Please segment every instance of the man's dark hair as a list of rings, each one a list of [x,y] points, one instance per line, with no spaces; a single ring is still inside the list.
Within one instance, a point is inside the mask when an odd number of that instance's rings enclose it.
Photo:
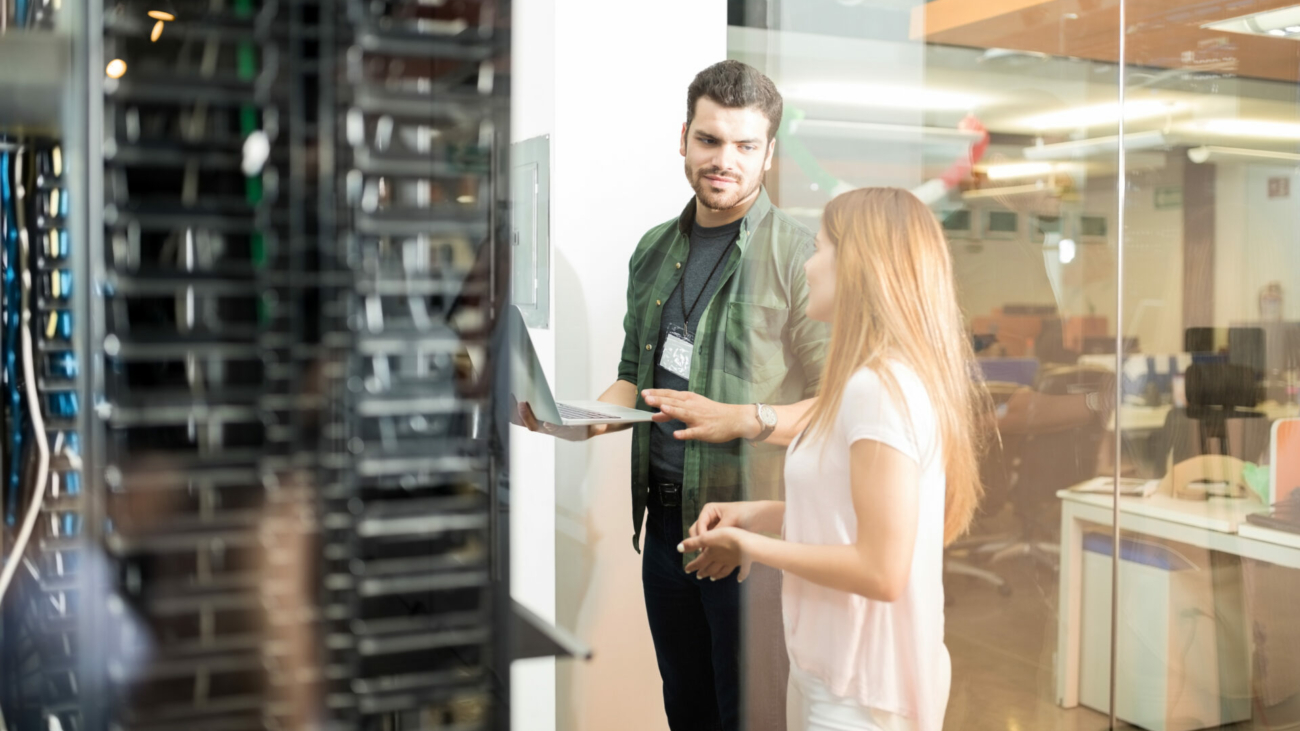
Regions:
[[[780,124],[783,112],[783,99],[773,83],[766,75],[741,61],[727,60],[715,64],[698,73],[688,88],[688,106],[686,123],[689,129],[695,115],[697,101],[703,96],[726,108],[757,108],[769,121],[768,140],[773,139]]]

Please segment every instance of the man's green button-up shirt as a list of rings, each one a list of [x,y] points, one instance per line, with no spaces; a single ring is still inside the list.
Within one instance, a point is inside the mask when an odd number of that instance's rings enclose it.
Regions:
[[[713,401],[731,404],[791,404],[815,395],[821,378],[829,327],[806,317],[808,290],[803,264],[813,255],[813,233],[772,205],[764,189],[742,221],[736,245],[731,248],[720,285],[702,315],[695,336],[689,389]],[[682,278],[697,204],[693,198],[680,216],[652,229],[642,237],[630,260],[624,345],[617,378],[634,384],[638,391],[638,408],[648,409],[640,392],[653,387],[662,306]],[[684,534],[706,502],[781,499],[785,448],[737,440],[720,444],[686,442],[682,503]],[[633,426],[632,483],[633,545],[639,547],[640,529],[648,498],[650,425],[643,423]]]

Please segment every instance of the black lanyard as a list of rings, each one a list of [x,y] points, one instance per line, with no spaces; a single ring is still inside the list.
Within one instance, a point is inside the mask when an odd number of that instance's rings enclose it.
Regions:
[[[686,285],[684,268],[682,278],[679,283],[678,288],[684,316],[683,326],[687,337],[691,337],[689,331],[689,321],[692,313],[699,303],[708,287],[708,283],[712,280],[722,262],[727,259],[731,248],[735,241],[734,237],[726,246],[713,267],[689,309],[686,307],[684,290]],[[686,267],[688,270],[691,253],[689,249],[686,261]]]

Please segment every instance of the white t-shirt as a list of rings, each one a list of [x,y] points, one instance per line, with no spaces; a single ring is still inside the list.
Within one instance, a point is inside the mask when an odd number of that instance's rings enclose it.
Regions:
[[[865,367],[854,374],[846,385],[838,417],[824,437],[801,446],[796,442],[788,451],[785,469],[786,497],[784,540],[817,545],[851,545],[857,541],[857,521],[852,499],[850,475],[850,445],[863,438],[878,441],[915,460],[921,469],[919,484],[894,486],[900,490],[919,490],[918,528],[908,584],[901,596],[891,604],[827,588],[787,573],[784,578],[783,605],[787,646],[794,665],[824,682],[834,695],[907,718],[918,731],[940,731],[952,678],[950,659],[944,643],[943,538],[946,479],[935,413],[923,384],[909,367],[896,363],[890,366],[906,406],[895,403],[876,372]]]

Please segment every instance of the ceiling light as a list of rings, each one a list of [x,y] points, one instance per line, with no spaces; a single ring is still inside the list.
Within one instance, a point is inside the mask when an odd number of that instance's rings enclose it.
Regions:
[[[971,144],[981,138],[982,133],[962,129],[911,125],[812,119],[804,119],[791,124],[791,129],[797,134],[811,136],[856,139],[898,139],[915,140],[919,138],[942,140]]]
[[[1285,37],[1290,33],[1300,32],[1300,4],[1208,23],[1201,26],[1206,29],[1254,35],[1265,35],[1279,37]]]
[[[1047,144],[1040,144],[1023,148],[1023,154],[1026,159],[1037,160],[1081,159],[1087,157],[1117,153],[1119,148],[1119,135],[1109,136]],[[1164,133],[1157,131],[1149,131],[1124,135],[1124,146],[1125,150],[1136,150],[1167,147],[1168,141]]]
[[[1265,159],[1300,164],[1300,154],[1264,150],[1211,146],[1202,146],[1187,150],[1188,158],[1195,163],[1205,163],[1213,159]]]
[[[475,196],[469,195],[461,195],[457,197],[457,202],[463,204],[473,204],[476,200]]]
[[[1046,195],[1056,197],[1060,196],[1063,190],[1060,186],[1048,187],[1040,182],[1033,184],[985,188],[966,190],[961,193],[963,200],[1019,196],[1026,195]]]
[[[126,63],[120,59],[114,59],[107,64],[105,73],[109,77],[115,79],[120,79],[126,73],[127,67]]]
[[[998,180],[1044,176],[1055,172],[1055,166],[1048,162],[1027,162],[1023,163],[1001,163],[984,166],[983,171],[990,180]]]
[[[983,97],[971,94],[910,86],[862,83],[811,82],[795,85],[783,94],[786,98],[803,102],[823,103],[876,108],[919,109],[965,111],[981,106],[988,101]]]
[[[1215,134],[1266,139],[1300,139],[1300,123],[1271,121],[1267,120],[1222,118],[1206,120],[1191,125],[1199,131]]]
[[[1085,107],[1075,107],[1029,117],[1022,120],[1021,124],[1038,130],[1071,129],[1116,124],[1119,119],[1119,102],[1111,102]],[[1172,101],[1148,99],[1125,102],[1124,108],[1124,119],[1129,120],[1146,119],[1166,115],[1182,109],[1183,105]]]
[[[1061,264],[1068,264],[1074,261],[1076,254],[1076,245],[1073,239],[1065,238],[1060,241],[1058,245],[1058,259]]]

